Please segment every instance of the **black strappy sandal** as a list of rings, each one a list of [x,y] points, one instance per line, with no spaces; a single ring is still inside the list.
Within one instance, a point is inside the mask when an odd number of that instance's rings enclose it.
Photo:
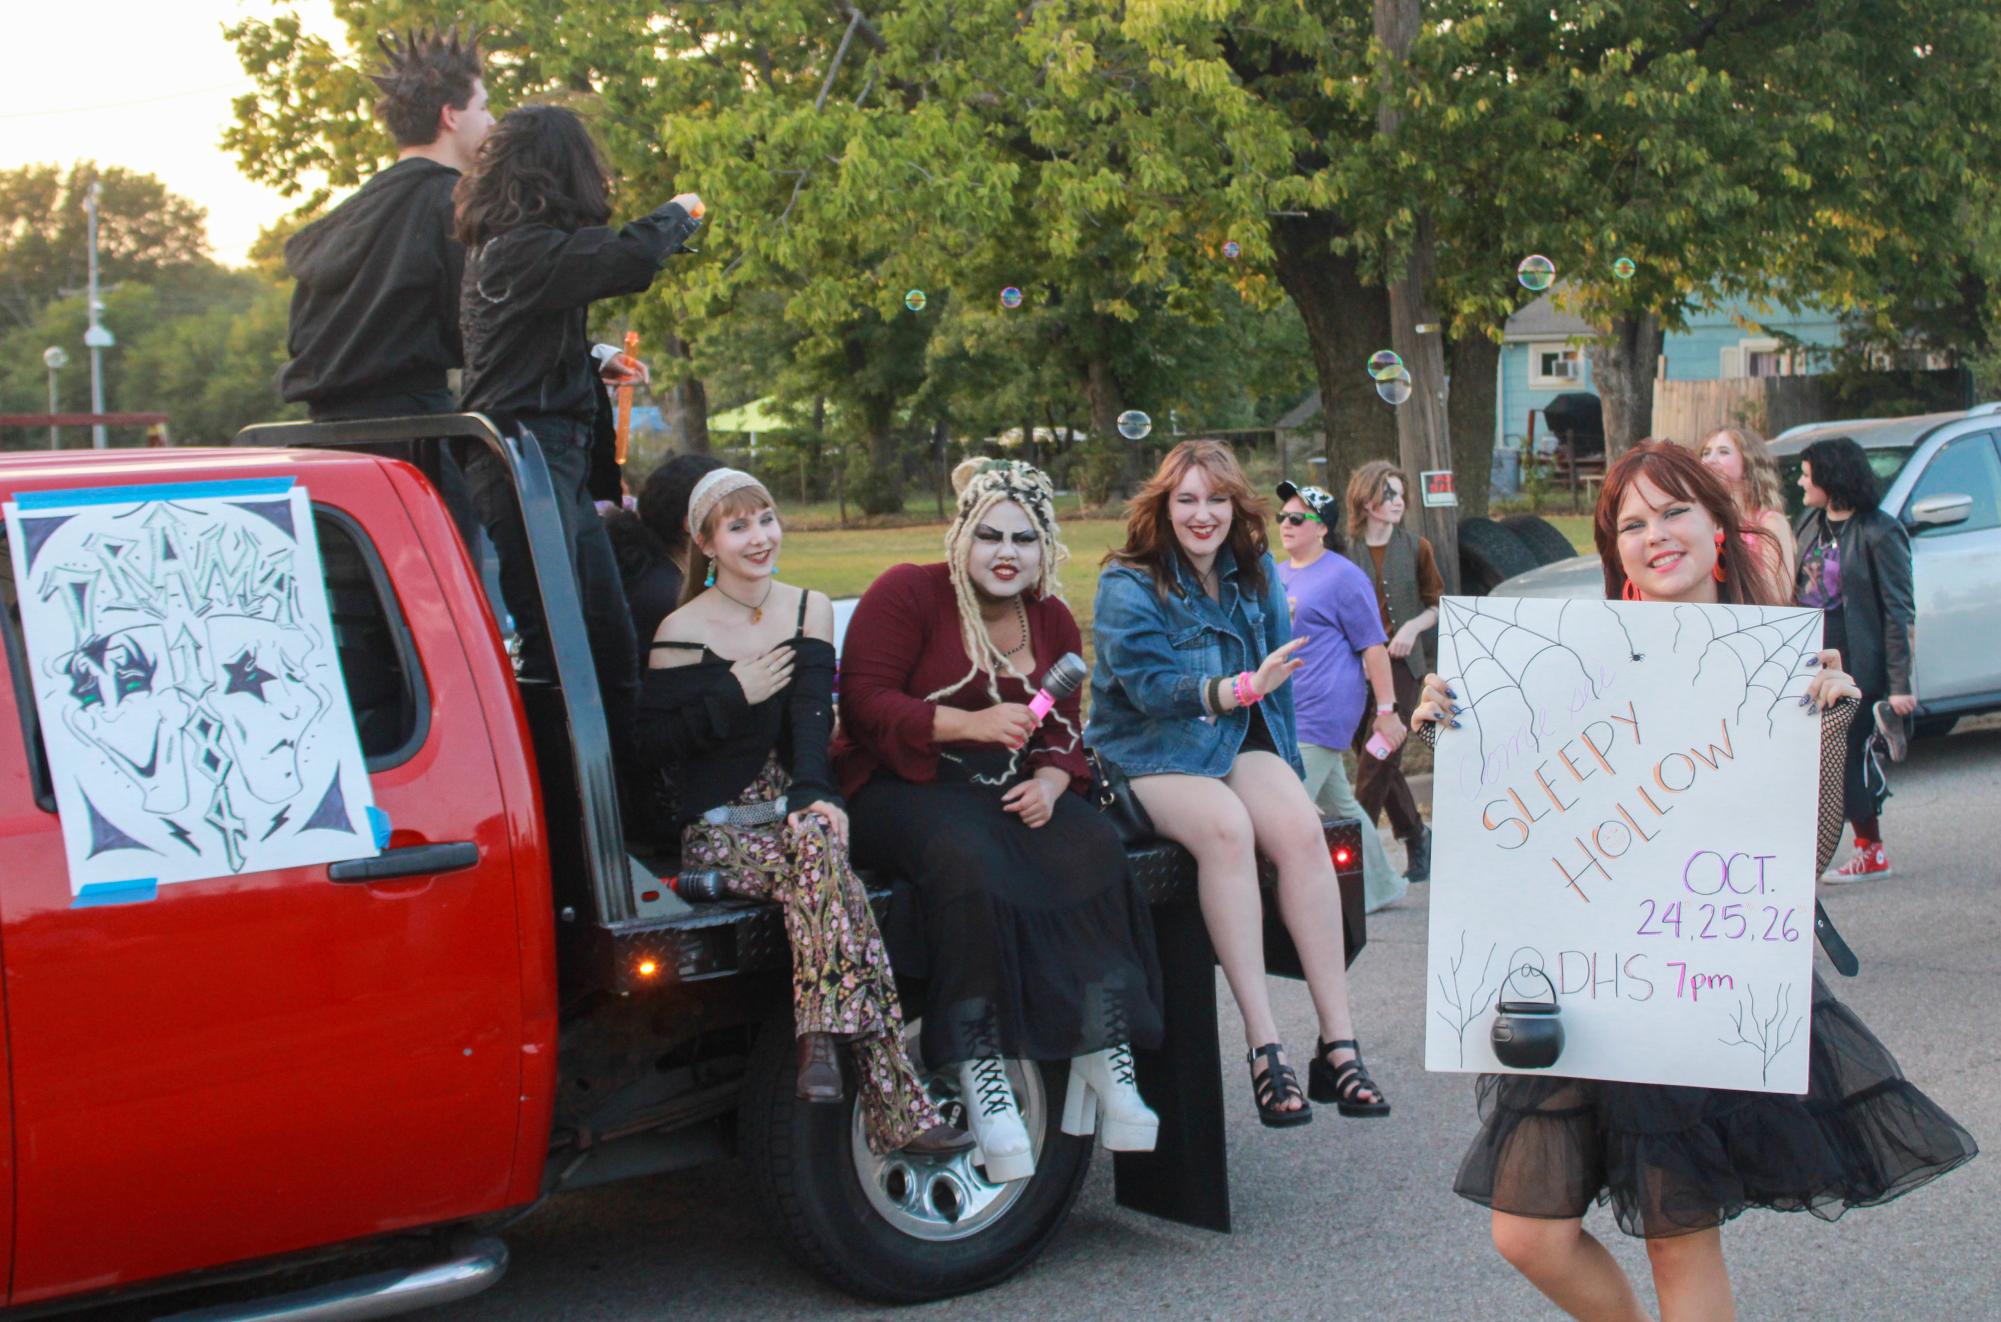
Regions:
[[[1382,1090],[1374,1081],[1361,1061],[1358,1044],[1353,1038],[1329,1042],[1317,1041],[1316,1052],[1309,1070],[1309,1095],[1314,1102],[1335,1103],[1340,1115],[1354,1117],[1376,1117],[1390,1114],[1391,1108]],[[1327,1060],[1327,1052],[1344,1048],[1356,1051],[1354,1059],[1336,1065]],[[1379,1100],[1372,1102],[1360,1100],[1364,1093],[1373,1093]]]
[[[1246,1062],[1254,1067],[1257,1057],[1262,1056],[1267,1060],[1267,1069],[1262,1075],[1253,1070],[1254,1098],[1260,1120],[1266,1127],[1291,1127],[1306,1124],[1312,1120],[1312,1110],[1300,1088],[1297,1074],[1291,1066],[1280,1059],[1281,1044],[1274,1042],[1257,1048],[1247,1054]],[[1280,1110],[1280,1104],[1289,1098],[1298,1098],[1302,1105],[1296,1110]]]

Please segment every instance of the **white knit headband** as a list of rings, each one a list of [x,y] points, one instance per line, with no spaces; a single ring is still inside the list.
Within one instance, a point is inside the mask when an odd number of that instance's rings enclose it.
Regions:
[[[761,483],[753,476],[743,471],[730,468],[721,468],[708,472],[697,482],[690,495],[686,527],[691,534],[698,534],[715,505],[734,492],[750,487],[761,487]]]

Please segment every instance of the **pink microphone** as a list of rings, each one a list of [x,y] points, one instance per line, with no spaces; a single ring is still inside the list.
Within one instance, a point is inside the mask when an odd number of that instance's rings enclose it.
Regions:
[[[1081,656],[1073,652],[1065,654],[1052,663],[1044,675],[1041,687],[1029,704],[1029,708],[1038,722],[1046,718],[1055,705],[1077,691],[1088,676],[1088,670]]]

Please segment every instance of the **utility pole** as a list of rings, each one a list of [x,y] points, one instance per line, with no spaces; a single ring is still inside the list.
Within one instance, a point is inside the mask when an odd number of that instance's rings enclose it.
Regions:
[[[1424,304],[1434,261],[1435,238],[1429,215],[1418,213],[1408,264],[1389,289],[1392,345],[1412,377],[1412,396],[1396,409],[1400,464],[1416,487],[1406,498],[1416,504],[1420,534],[1430,540],[1447,594],[1459,591],[1458,514],[1453,482],[1440,316]],[[1400,131],[1402,113],[1396,103],[1396,79],[1421,28],[1421,0],[1373,0],[1373,32],[1394,64],[1382,70],[1378,116],[1379,134],[1393,144]],[[1449,497],[1451,504],[1432,503]]]
[[[102,367],[102,350],[116,344],[112,333],[100,323],[103,306],[100,296],[98,258],[98,207],[101,185],[93,179],[86,198],[88,249],[88,308],[89,324],[83,341],[90,350],[92,413],[102,415],[105,410]],[[92,442],[95,449],[108,448],[106,427],[100,422],[92,425]]]
[[[49,426],[49,446],[52,451],[59,448],[59,430],[53,418],[59,411],[58,372],[68,364],[68,355],[60,346],[48,346],[42,356],[48,375],[47,385],[48,409],[52,419]]]

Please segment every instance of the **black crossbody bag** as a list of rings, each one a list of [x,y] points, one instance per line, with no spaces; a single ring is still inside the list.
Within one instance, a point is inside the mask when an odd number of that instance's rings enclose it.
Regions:
[[[1136,846],[1158,839],[1158,833],[1147,812],[1132,790],[1128,777],[1116,764],[1102,757],[1096,749],[1087,748],[1086,753],[1092,776],[1091,796],[1094,803],[1116,829],[1126,846]]]

